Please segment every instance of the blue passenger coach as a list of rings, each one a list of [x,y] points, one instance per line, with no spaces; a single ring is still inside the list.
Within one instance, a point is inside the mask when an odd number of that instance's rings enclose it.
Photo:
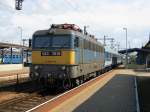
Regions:
[[[6,64],[18,64],[22,63],[22,56],[19,54],[13,54],[12,56],[9,54],[5,54],[3,57],[3,62],[1,63]]]

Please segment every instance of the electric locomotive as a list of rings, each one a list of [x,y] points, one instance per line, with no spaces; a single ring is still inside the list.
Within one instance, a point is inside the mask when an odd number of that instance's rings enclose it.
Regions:
[[[61,86],[66,89],[70,88],[75,85],[79,85],[91,77],[95,77],[103,68],[104,70],[104,49],[103,45],[99,42],[97,40],[93,35],[89,35],[87,32],[83,32],[79,27],[73,24],[52,24],[50,29],[37,31],[33,34],[32,41],[32,64],[30,68],[30,77],[34,80],[39,80],[44,83],[43,84],[47,85],[49,84],[53,84],[56,86]]]

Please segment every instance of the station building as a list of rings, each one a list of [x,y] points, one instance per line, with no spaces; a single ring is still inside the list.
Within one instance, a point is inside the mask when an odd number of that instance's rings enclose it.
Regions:
[[[141,48],[142,49],[138,52],[137,56],[137,60],[136,58],[138,64],[145,64],[146,66],[146,67],[150,68],[150,39],[147,44]]]
[[[127,52],[128,54],[133,52],[137,52],[136,61],[137,64],[141,65],[145,65],[146,68],[150,68],[150,38],[149,40],[146,44],[146,45],[141,48],[137,48],[127,49]],[[119,53],[125,54],[126,52],[126,50],[123,50],[119,51]]]
[[[22,49],[28,49],[28,47],[16,44],[6,43],[4,43],[0,42],[0,63],[5,64],[14,64],[18,63],[16,64],[23,63],[23,61],[22,57],[24,56],[23,53]],[[17,49],[20,51],[15,51],[12,49]]]

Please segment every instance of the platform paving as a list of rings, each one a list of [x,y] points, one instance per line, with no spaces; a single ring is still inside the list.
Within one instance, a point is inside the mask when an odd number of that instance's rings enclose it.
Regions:
[[[87,100],[75,109],[74,110],[73,112],[136,112],[136,104],[135,91],[134,84],[135,82],[134,78],[135,76],[130,75],[126,75],[120,74],[122,75],[117,75],[108,82],[104,87],[99,90]]]
[[[0,64],[0,72],[10,71],[15,70],[19,70],[23,69],[23,65],[21,64]]]

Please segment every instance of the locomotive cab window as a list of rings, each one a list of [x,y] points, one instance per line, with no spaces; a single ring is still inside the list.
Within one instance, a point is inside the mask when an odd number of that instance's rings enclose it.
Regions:
[[[74,46],[75,48],[79,47],[79,37],[75,37],[74,42]]]
[[[34,38],[34,48],[46,48],[50,46],[50,37],[46,36],[38,36]]]
[[[69,36],[63,36],[59,35],[57,36],[53,36],[52,40],[51,44],[52,42],[52,47],[70,47],[70,40]]]
[[[70,48],[71,46],[71,36],[67,35],[47,35],[43,36],[38,36],[34,37],[33,42],[33,48],[36,48],[34,49],[39,48]]]

